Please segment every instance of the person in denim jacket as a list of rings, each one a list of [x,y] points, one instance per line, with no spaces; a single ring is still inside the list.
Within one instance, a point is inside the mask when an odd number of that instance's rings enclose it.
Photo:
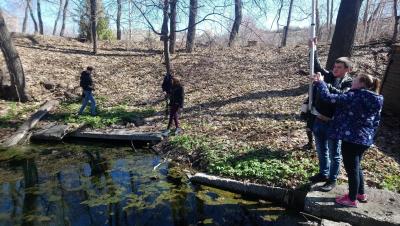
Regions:
[[[342,153],[344,166],[348,177],[349,193],[336,198],[336,203],[346,206],[353,207],[357,207],[357,200],[361,202],[366,202],[367,198],[364,189],[364,184],[363,173],[360,164],[363,154],[372,144],[379,124],[383,103],[383,96],[379,95],[380,80],[369,75],[365,74],[360,74],[353,80],[351,90],[346,93],[338,94],[331,93],[323,80],[323,76],[317,74],[314,79],[320,98],[337,106],[333,118],[332,125],[329,129],[328,134],[331,139],[335,139],[342,140]]]

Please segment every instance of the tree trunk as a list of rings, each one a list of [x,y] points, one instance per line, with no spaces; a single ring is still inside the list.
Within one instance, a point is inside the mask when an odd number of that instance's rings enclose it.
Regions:
[[[161,36],[160,38],[162,42],[163,40],[164,46],[164,55],[166,68],[167,74],[171,74],[170,56],[169,51],[169,38],[168,23],[169,17],[168,13],[169,9],[169,0],[164,0],[163,13],[163,22],[161,32]]]
[[[366,0],[366,4],[364,13],[363,18],[363,42],[365,43],[367,39],[367,30],[368,20],[368,16],[370,4],[369,5],[370,1],[371,0]]]
[[[327,69],[332,69],[335,61],[338,57],[347,56],[351,56],[357,25],[362,0],[342,0],[340,5],[336,22],[336,27],[335,31],[333,35],[332,42],[330,49],[326,66]]]
[[[15,93],[13,97],[17,100],[24,102],[28,101],[28,97],[25,85],[25,78],[23,69],[22,64],[17,51],[13,44],[11,39],[10,34],[6,26],[5,21],[3,17],[1,9],[0,10],[0,47],[7,65],[8,70],[10,75],[11,85],[13,89],[14,86]]]
[[[64,35],[65,30],[65,26],[67,14],[67,12],[69,0],[65,0],[65,6],[64,4],[63,14],[62,25],[60,33],[60,36],[63,37]]]
[[[117,30],[117,40],[121,40],[122,36],[121,29],[121,21],[122,7],[121,0],[117,0],[117,18],[116,22]]]
[[[91,23],[91,32],[93,47],[93,54],[96,54],[97,52],[97,31],[96,24],[97,4],[96,0],[90,0],[91,5],[90,9],[91,15],[90,19]]]
[[[398,29],[400,17],[397,12],[397,5],[398,1],[397,0],[393,0],[393,5],[394,21],[394,29],[392,39],[392,43],[398,42],[397,41],[398,33]]]
[[[285,29],[284,28],[284,33],[282,41],[282,47],[286,46],[288,33],[290,25],[291,15],[292,12],[293,0],[290,0],[289,10],[288,15],[287,23]]]
[[[33,12],[32,8],[30,4],[30,0],[28,0],[28,5],[31,18],[34,24],[35,33],[39,32],[38,31],[38,26],[35,18]]]
[[[58,13],[55,21],[53,30],[52,35],[55,35],[57,30],[57,25],[62,13],[62,8],[63,8],[62,6],[63,0],[60,0],[60,3]]]
[[[52,109],[59,104],[59,101],[55,100],[51,100],[49,101],[48,101],[39,108],[35,113],[30,116],[30,118],[25,121],[11,137],[7,139],[7,141],[2,144],[2,146],[7,148],[18,144],[27,134],[41,119],[44,116]]]
[[[242,0],[234,0],[235,2],[235,17],[231,32],[230,34],[229,41],[228,45],[229,47],[234,46],[235,40],[239,31],[239,29],[242,19]]]
[[[41,13],[41,5],[40,0],[37,0],[37,10],[39,25],[39,31],[42,36],[44,33],[43,27],[43,23]]]
[[[329,28],[327,40],[328,42],[331,38],[332,30],[333,12],[334,0],[331,0],[331,5],[329,15],[330,13],[329,20]]]
[[[176,37],[176,21],[177,11],[176,13],[177,0],[170,0],[170,35],[169,42],[170,40],[169,49],[170,53],[174,54],[175,53]]]
[[[327,0],[326,5],[327,3],[327,7],[326,22],[326,27],[327,31],[326,29],[327,33],[329,30],[329,18],[330,6],[330,2],[331,1]]]
[[[29,0],[27,2],[27,4],[25,8],[25,12],[23,21],[22,30],[23,33],[26,33],[26,31],[28,19],[29,5],[28,7],[29,2],[28,2]]]
[[[319,41],[321,38],[321,26],[320,17],[319,6],[318,8],[319,4],[319,1],[317,0],[316,1],[315,5],[316,3],[316,35]]]
[[[186,48],[186,52],[191,53],[193,50],[195,37],[196,31],[196,19],[197,15],[198,1],[196,0],[190,0],[189,17],[188,31],[187,35]]]

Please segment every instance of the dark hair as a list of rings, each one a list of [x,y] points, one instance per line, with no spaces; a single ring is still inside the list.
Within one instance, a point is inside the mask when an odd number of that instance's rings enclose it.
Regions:
[[[351,62],[350,58],[346,57],[339,57],[341,58],[337,58],[335,61],[335,63],[343,63],[345,67],[345,68],[349,68],[352,69],[352,60]]]
[[[172,78],[172,82],[173,86],[182,86],[180,78],[176,76],[173,76]]]
[[[358,77],[360,82],[364,83],[367,89],[375,92],[378,93],[380,92],[381,84],[381,80],[372,76],[368,74],[359,74]]]
[[[86,69],[89,71],[93,71],[95,69],[91,66],[88,66]]]

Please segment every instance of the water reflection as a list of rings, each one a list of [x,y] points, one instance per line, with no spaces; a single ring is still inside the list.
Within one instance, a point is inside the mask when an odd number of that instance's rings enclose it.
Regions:
[[[167,178],[168,167],[163,163],[155,172],[152,168],[160,162],[160,157],[149,154],[143,154],[133,155],[126,152],[125,157],[110,158],[105,150],[84,150],[78,160],[70,161],[65,165],[65,159],[47,158],[26,159],[18,162],[15,169],[8,168],[0,170],[13,170],[22,171],[23,177],[14,181],[2,183],[0,194],[0,225],[108,225],[112,226],[127,225],[201,225],[205,224],[216,225],[293,225],[298,221],[297,216],[289,213],[281,208],[272,205],[244,199],[239,195],[207,187],[190,185],[189,183],[170,183]],[[58,165],[56,172],[51,172],[46,165]]]

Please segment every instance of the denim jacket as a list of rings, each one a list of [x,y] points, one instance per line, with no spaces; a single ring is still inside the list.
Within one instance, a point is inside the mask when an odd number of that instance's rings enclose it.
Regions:
[[[380,120],[380,116],[383,104],[383,96],[365,89],[354,89],[342,94],[334,94],[330,93],[325,82],[318,82],[316,85],[321,98],[326,101],[328,101],[336,105],[336,110],[334,114],[332,123],[328,133],[330,138],[337,139],[362,145],[369,146],[373,144],[373,140]]]

